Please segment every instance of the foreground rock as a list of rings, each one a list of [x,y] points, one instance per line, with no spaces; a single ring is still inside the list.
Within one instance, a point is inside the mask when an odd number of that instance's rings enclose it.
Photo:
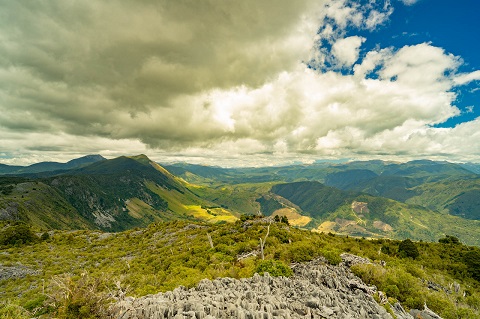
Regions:
[[[21,278],[23,278],[28,275],[36,275],[40,272],[22,265],[10,266],[4,266],[0,265],[0,281],[5,280]]]
[[[371,318],[378,319],[385,318],[392,319],[389,313],[373,299],[372,295],[377,288],[367,286],[347,268],[328,265],[321,258],[309,263],[294,265],[294,276],[290,278],[253,275],[253,277],[239,280],[228,278],[224,278],[213,280],[202,280],[196,288],[188,289],[181,287],[169,292],[146,296],[138,299],[130,298],[117,302],[111,309],[111,318],[122,319],[188,318],[266,318]]]

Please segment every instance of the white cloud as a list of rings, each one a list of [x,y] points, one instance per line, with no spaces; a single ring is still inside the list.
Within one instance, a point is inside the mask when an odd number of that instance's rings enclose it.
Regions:
[[[445,76],[445,72],[455,70],[460,64],[459,59],[451,54],[446,54],[444,50],[426,43],[412,46],[406,46],[402,48],[390,59],[386,62],[384,67],[380,74],[383,79],[389,79],[393,80],[416,87],[420,85],[424,88],[428,87],[432,89],[437,89],[437,85],[444,88],[450,87],[450,79]]]
[[[418,2],[420,0],[401,0],[405,5],[410,6]]]
[[[366,39],[362,37],[356,36],[353,36],[337,40],[332,47],[332,53],[335,58],[338,62],[340,66],[350,67],[358,60],[359,56],[360,47]]]
[[[456,85],[464,85],[469,83],[473,81],[480,81],[480,70],[475,71],[470,73],[463,73],[456,76],[455,76],[453,80]]]
[[[363,7],[352,1],[254,1],[228,2],[214,0],[209,2],[191,1],[118,3],[73,1],[70,5],[58,0],[49,6],[13,2],[3,5],[8,15],[0,23],[0,131],[2,138],[2,153],[20,163],[42,160],[67,160],[86,153],[100,153],[106,156],[146,153],[156,160],[174,160],[183,157],[190,160],[252,165],[265,163],[309,161],[316,157],[414,156],[478,157],[478,147],[468,130],[478,129],[478,120],[448,130],[431,127],[461,113],[453,104],[455,96],[451,88],[479,79],[479,71],[454,76],[461,60],[428,43],[396,48],[379,48],[360,58],[361,45],[367,39],[357,36],[344,37],[346,26],[373,29],[386,22],[393,9],[387,0],[382,7],[370,1]],[[332,72],[314,72],[301,63],[313,55],[320,61],[336,62]],[[332,47],[331,52],[313,45],[325,39]],[[334,70],[353,66],[354,75],[344,75]],[[463,139],[472,143],[458,143]]]
[[[393,12],[393,7],[390,6],[387,2],[384,8],[384,11],[372,10],[370,12],[366,20],[365,21],[365,25],[367,29],[372,30],[385,23]]]

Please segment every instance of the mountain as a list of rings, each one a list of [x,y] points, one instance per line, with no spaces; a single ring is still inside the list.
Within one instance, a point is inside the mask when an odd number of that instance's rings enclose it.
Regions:
[[[237,218],[229,211],[210,201],[201,198],[188,189],[187,184],[144,155],[129,157],[124,156],[109,160],[96,161],[92,164],[63,172],[51,177],[35,178],[8,183],[9,177],[0,178],[11,193],[0,198],[0,219],[19,219],[44,228],[96,228],[111,231],[118,231],[135,227],[145,226],[153,222],[180,219],[194,219],[209,220],[213,222],[222,221],[233,221]],[[60,224],[51,222],[51,219],[65,221]],[[43,187],[33,187],[37,182]],[[14,216],[6,212],[16,211]]]
[[[0,164],[0,175],[5,174],[9,174],[14,172],[24,167],[22,166],[12,166],[4,164]]]
[[[319,163],[278,167],[246,168],[224,168],[182,163],[162,166],[152,161],[145,154],[108,160],[93,156],[74,160],[61,166],[74,168],[31,174],[18,174],[16,180],[12,175],[0,177],[0,219],[17,219],[26,221],[43,228],[96,228],[109,231],[118,231],[147,225],[153,222],[183,219],[208,220],[212,222],[235,221],[242,214],[286,215],[292,225],[323,231],[330,231],[348,235],[372,237],[412,238],[430,240],[447,233],[458,236],[468,243],[479,243],[476,233],[478,229],[476,220],[480,219],[479,204],[479,176],[459,165],[445,162],[421,161],[398,163],[375,161],[363,161],[344,163]],[[36,167],[48,168],[50,164],[40,163]]]
[[[287,211],[293,212],[312,219],[305,226],[315,230],[349,235],[369,237],[383,237],[400,239],[409,238],[417,240],[435,240],[447,234],[453,234],[469,244],[476,245],[480,243],[479,233],[480,221],[471,221],[443,212],[437,212],[418,205],[406,204],[393,200],[350,191],[345,191],[324,185],[318,182],[311,182],[307,181],[274,185],[270,191],[270,195],[265,195],[258,200],[262,211],[269,215],[283,215]]]
[[[60,192],[42,181],[15,177],[0,177],[0,220],[5,220],[22,221],[43,229],[91,229],[95,227],[87,220],[78,214],[77,210],[64,198]]]
[[[468,179],[449,181],[443,181],[423,184],[413,189],[416,195],[408,199],[406,203],[410,203],[427,207],[434,210],[447,213],[469,219],[480,220],[480,177]]]
[[[366,169],[346,169],[348,170],[332,173],[327,175],[325,179],[325,185],[334,187],[345,190],[353,188],[360,183],[367,182],[379,176],[376,173],[370,170]]]
[[[458,164],[446,162],[441,162],[426,160],[417,160],[405,163],[397,164],[390,164],[385,166],[385,168],[381,174],[383,176],[396,176],[409,177],[415,179],[418,184],[438,181],[444,179],[460,179],[472,175],[472,172],[464,168]]]
[[[464,163],[459,165],[463,166],[462,167],[474,173],[479,174],[480,174],[480,164],[478,163]]]
[[[350,163],[343,166],[344,170],[328,174],[325,179],[325,185],[337,187],[341,189],[367,193],[374,196],[380,196],[404,202],[417,195],[421,192],[420,188],[414,189],[416,187],[424,184],[441,181],[469,180],[478,176],[478,175],[457,164],[445,162],[437,162],[425,160],[418,160],[405,163],[385,163],[382,169],[379,169],[378,161],[375,164],[376,172],[364,169],[351,169],[351,165],[356,168],[360,163]],[[421,205],[421,203],[417,201],[417,204]]]
[[[34,174],[43,172],[47,172],[67,170],[78,168],[87,165],[97,162],[107,160],[100,155],[88,155],[86,156],[71,160],[67,163],[51,162],[43,162],[37,163],[27,166],[11,166],[3,164],[0,164],[0,174],[18,175],[21,174]]]

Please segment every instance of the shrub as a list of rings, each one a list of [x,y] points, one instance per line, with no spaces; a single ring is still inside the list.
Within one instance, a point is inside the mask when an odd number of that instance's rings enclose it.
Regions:
[[[255,272],[261,275],[262,275],[266,272],[267,272],[272,276],[276,277],[280,276],[289,277],[294,274],[291,268],[280,261],[268,260],[262,260],[257,266],[255,270]]]
[[[335,265],[341,264],[342,260],[340,256],[340,253],[333,251],[329,250],[325,250],[320,253],[327,259],[327,260],[330,264]]]
[[[417,258],[419,256],[419,252],[416,246],[411,240],[407,238],[408,239],[403,240],[399,245],[398,252],[399,254],[402,258],[409,257],[413,259]]]
[[[395,285],[387,285],[384,289],[385,294],[389,297],[390,297],[398,299],[400,295],[400,291],[398,287]]]
[[[480,281],[480,250],[476,248],[467,252],[466,252],[463,258],[466,265],[467,265],[467,269],[473,278],[479,281]]]
[[[37,238],[31,230],[29,226],[23,223],[21,223],[16,225],[8,227],[0,233],[0,245],[4,245],[8,246],[19,245],[34,242]]]
[[[290,245],[289,250],[288,256],[290,261],[293,262],[304,262],[309,261],[316,257],[315,249],[314,248],[311,244],[312,243],[304,242],[295,242]]]
[[[448,244],[460,244],[460,242],[458,238],[454,236],[446,235],[446,237],[438,240],[439,243]]]
[[[15,304],[5,301],[0,301],[0,318],[5,319],[26,319],[31,318],[31,317],[30,313],[23,308]]]
[[[50,297],[44,304],[46,308],[53,308],[58,319],[98,319],[107,317],[106,307],[108,300],[107,296],[101,289],[101,281],[86,274],[82,274],[79,280],[75,281],[68,275],[56,277],[52,279],[52,284],[50,287]]]

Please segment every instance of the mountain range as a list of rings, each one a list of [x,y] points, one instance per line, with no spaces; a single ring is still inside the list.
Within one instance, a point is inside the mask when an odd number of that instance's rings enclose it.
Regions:
[[[153,222],[175,220],[206,220],[210,222],[233,222],[245,214],[286,215],[292,225],[317,231],[376,238],[436,240],[448,234],[456,236],[466,243],[480,246],[480,179],[475,164],[460,164],[424,160],[401,163],[377,161],[360,161],[344,163],[318,163],[277,167],[247,168],[227,168],[181,163],[160,166],[144,155],[106,159],[99,155],[90,155],[64,163],[45,162],[23,167],[0,165],[0,220],[21,220],[42,229],[99,229],[107,231],[119,231],[148,225]]]

